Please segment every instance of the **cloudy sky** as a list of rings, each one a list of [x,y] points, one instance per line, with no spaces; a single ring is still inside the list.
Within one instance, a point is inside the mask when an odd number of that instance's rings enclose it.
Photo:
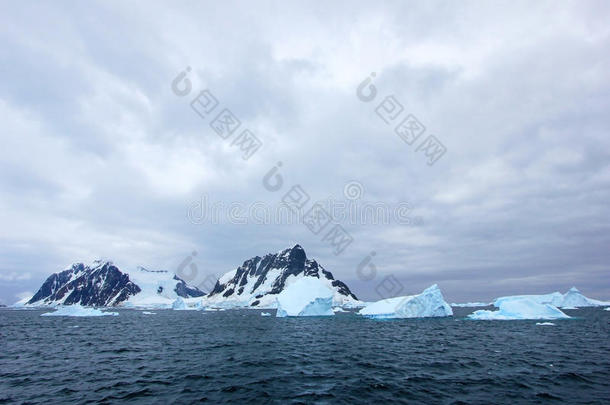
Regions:
[[[192,252],[200,274],[221,274],[250,258],[300,243],[308,253],[348,284],[361,299],[374,300],[383,294],[414,293],[437,282],[449,301],[486,300],[504,294],[563,291],[575,284],[590,297],[610,299],[610,7],[607,2],[257,2],[67,2],[1,2],[0,20],[0,289],[0,302],[11,303],[29,291],[35,291],[47,276],[75,262],[109,257],[122,268],[144,267],[174,269]],[[331,224],[316,235],[303,224],[281,220],[263,224],[242,213],[253,205],[273,211],[295,184],[309,195],[308,209],[315,201],[332,199],[350,206],[376,204],[388,210],[408,206],[411,220],[375,224],[334,215]],[[425,126],[425,132],[411,146],[393,131],[409,113]],[[224,140],[209,125],[225,107],[242,123],[236,132]],[[203,200],[227,207],[241,219],[210,221],[195,213]],[[326,235],[333,225],[341,225],[353,240],[338,256]],[[236,139],[247,127],[263,144],[247,161]],[[206,88],[218,102],[216,109],[201,117],[189,105]],[[447,150],[432,166],[425,145],[432,134]],[[271,191],[262,179],[280,161],[281,190]],[[172,81],[189,66],[190,70],[176,88],[189,94],[178,96],[172,89]],[[363,92],[377,95],[368,103],[357,96],[357,87],[369,77]]]

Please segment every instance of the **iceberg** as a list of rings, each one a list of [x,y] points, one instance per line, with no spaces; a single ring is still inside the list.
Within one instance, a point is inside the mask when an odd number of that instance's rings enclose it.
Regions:
[[[563,295],[559,292],[555,292],[550,294],[536,295],[526,295],[508,296],[497,298],[493,303],[494,306],[499,308],[502,303],[510,301],[514,301],[527,300],[540,304],[549,304],[553,306],[558,307],[562,306],[563,300]]]
[[[609,304],[606,302],[600,301],[588,298],[581,294],[579,290],[575,287],[573,287],[563,296],[563,300],[560,307],[565,308],[569,307],[571,308],[588,307],[603,306]]]
[[[173,302],[172,307],[172,309],[175,310],[192,310],[197,308],[190,308],[187,304],[187,303],[183,298],[179,297]]]
[[[347,311],[340,307],[335,307],[331,309],[334,310],[332,311],[336,313],[339,312],[350,312],[348,311]]]
[[[445,302],[440,289],[435,283],[418,295],[406,296],[390,298],[378,301],[371,304],[360,310],[358,313],[368,317],[385,319],[396,318],[444,317],[453,315],[451,307]]]
[[[317,278],[311,277],[303,277],[296,280],[286,287],[277,297],[277,310],[276,317],[299,316],[333,316],[334,314],[332,307],[334,291],[329,288],[326,283]]]
[[[98,309],[83,307],[79,305],[72,305],[68,306],[58,306],[56,311],[42,314],[41,316],[57,316],[80,317],[87,317],[110,316],[116,316],[120,315],[116,312],[104,312]]]
[[[519,320],[556,319],[564,319],[571,318],[555,306],[548,304],[543,304],[527,298],[519,298],[521,299],[504,300],[500,302],[498,310],[479,310],[467,316],[468,318],[476,320]]]
[[[573,287],[564,294],[556,292],[550,294],[536,295],[525,295],[501,297],[496,299],[493,304],[494,306],[499,307],[503,302],[510,301],[527,299],[540,304],[549,304],[558,308],[571,309],[575,309],[581,307],[586,307],[605,306],[609,304],[608,302],[600,301],[586,297],[575,287]]]
[[[271,316],[271,313],[266,312],[262,312],[261,315],[261,316],[265,316],[266,317]]]
[[[492,303],[476,302],[471,302],[467,303],[451,303],[450,306],[453,307],[484,307],[493,305]]]

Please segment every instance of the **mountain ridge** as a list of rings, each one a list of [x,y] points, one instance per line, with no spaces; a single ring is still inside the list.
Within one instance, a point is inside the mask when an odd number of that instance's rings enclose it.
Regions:
[[[292,247],[282,250],[274,254],[270,253],[263,256],[255,256],[244,261],[241,266],[224,274],[216,283],[213,289],[206,297],[205,302],[211,304],[219,304],[232,301],[240,306],[253,307],[267,307],[273,304],[276,296],[286,288],[287,282],[290,278],[315,277],[327,281],[331,289],[335,292],[334,299],[335,304],[339,305],[349,301],[357,302],[358,298],[354,295],[346,284],[334,278],[331,272],[326,270],[314,259],[308,259],[302,245],[296,244]]]

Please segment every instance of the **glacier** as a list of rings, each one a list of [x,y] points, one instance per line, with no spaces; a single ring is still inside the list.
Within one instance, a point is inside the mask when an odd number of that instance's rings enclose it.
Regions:
[[[328,287],[326,283],[315,277],[302,277],[288,284],[286,288],[276,297],[277,303],[277,310],[276,317],[299,316],[335,316],[332,308],[334,291]]]
[[[139,267],[135,270],[127,270],[126,272],[132,281],[142,290],[137,294],[132,296],[127,300],[119,305],[128,308],[167,309],[176,309],[172,307],[178,299],[200,299],[205,294],[195,287],[189,286],[172,272],[161,270],[149,270],[143,267]]]
[[[479,310],[467,316],[474,320],[513,320],[566,319],[571,318],[553,305],[545,303],[540,303],[534,300],[527,298],[517,298],[519,299],[505,300],[499,302],[498,310]]]
[[[120,315],[116,312],[104,312],[98,309],[93,308],[89,308],[78,305],[71,305],[67,306],[58,306],[54,312],[45,313],[40,316],[56,316],[79,317],[87,317],[110,316],[116,316]]]
[[[385,299],[369,304],[358,312],[358,314],[374,318],[388,319],[395,318],[412,318],[435,317],[441,317],[452,316],[453,312],[451,308],[444,298],[438,285],[434,284],[417,295],[396,297]]]

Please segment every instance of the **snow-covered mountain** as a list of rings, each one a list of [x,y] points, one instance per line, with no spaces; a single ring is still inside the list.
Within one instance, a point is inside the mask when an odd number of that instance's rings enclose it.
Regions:
[[[277,297],[287,286],[304,277],[314,277],[324,282],[333,291],[333,305],[340,305],[357,303],[359,301],[344,282],[334,279],[332,273],[326,270],[315,260],[308,259],[303,248],[298,244],[293,247],[286,249],[274,254],[268,254],[263,257],[257,256],[247,260],[239,267],[223,275],[217,282],[210,294],[204,299],[203,304],[207,306],[238,307],[275,307]]]
[[[178,297],[190,298],[204,296],[203,292],[194,287],[190,287],[182,280],[173,274],[166,271],[154,272],[141,268],[131,273],[123,272],[110,261],[96,261],[89,265],[78,263],[61,272],[52,274],[43,284],[38,291],[25,305],[32,306],[61,305],[71,305],[94,306],[98,307],[123,305],[129,303],[145,301],[150,302],[167,300],[170,304]]]

